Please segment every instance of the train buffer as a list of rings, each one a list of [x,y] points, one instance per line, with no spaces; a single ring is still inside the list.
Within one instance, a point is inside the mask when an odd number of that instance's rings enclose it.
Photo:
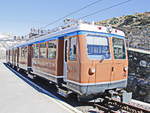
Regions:
[[[11,71],[2,63],[0,63],[0,113],[76,113],[79,111],[77,110],[71,106],[65,103],[65,104],[60,100],[57,99],[53,97],[48,96],[38,91],[25,82]]]

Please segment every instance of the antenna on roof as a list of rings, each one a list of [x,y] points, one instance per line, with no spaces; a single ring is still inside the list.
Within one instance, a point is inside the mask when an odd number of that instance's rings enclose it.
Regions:
[[[73,24],[84,23],[82,20],[78,20],[74,19],[66,18],[64,21],[65,24]]]

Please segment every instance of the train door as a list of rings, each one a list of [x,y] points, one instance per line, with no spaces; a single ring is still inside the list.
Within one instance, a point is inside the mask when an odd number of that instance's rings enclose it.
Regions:
[[[67,70],[68,72],[67,67],[68,53],[68,44],[69,40],[68,39],[64,39],[64,62],[63,71],[64,81],[68,80],[67,79]]]
[[[16,48],[15,53],[15,66],[17,66],[17,63],[18,59],[17,61],[18,55],[18,48]]]
[[[112,71],[113,69],[111,80],[114,81],[121,80],[126,78],[127,77],[123,75],[126,75],[126,71],[125,73],[126,70],[124,70],[125,66],[126,68],[128,64],[127,65],[126,52],[125,47],[125,43],[124,39],[120,39],[120,38],[113,37],[112,40],[113,58],[113,66]]]
[[[28,49],[27,62],[28,69],[31,69],[32,65],[32,45],[30,45],[29,44]]]

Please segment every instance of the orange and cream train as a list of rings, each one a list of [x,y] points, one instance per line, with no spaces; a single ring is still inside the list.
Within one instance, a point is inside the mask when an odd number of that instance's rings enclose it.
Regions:
[[[108,27],[100,26],[92,24],[82,23],[76,23],[78,24],[71,25],[67,27],[61,28],[54,32],[52,32],[46,35],[35,38],[24,43],[7,49],[6,53],[7,59],[7,63],[18,69],[22,69],[29,73],[45,78],[61,87],[65,87],[69,91],[71,91],[81,96],[86,96],[103,94],[105,91],[112,90],[118,88],[125,88],[127,84],[128,68],[128,62],[127,51],[125,41],[125,36],[123,32],[119,30]]]

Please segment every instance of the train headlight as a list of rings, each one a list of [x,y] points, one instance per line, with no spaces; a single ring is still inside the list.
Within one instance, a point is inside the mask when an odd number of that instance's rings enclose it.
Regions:
[[[128,67],[124,67],[124,71],[127,72],[128,71]]]
[[[96,71],[96,69],[94,68],[89,68],[89,75],[91,75],[95,73]]]

